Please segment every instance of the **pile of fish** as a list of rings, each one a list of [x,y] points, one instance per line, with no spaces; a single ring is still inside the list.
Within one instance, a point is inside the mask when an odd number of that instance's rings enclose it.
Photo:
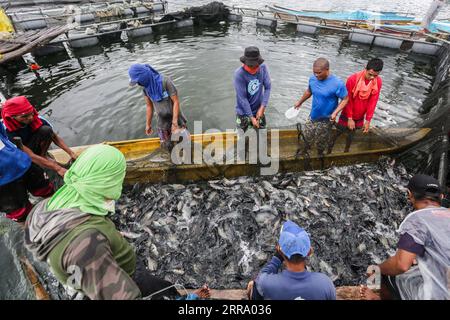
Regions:
[[[412,209],[407,201],[405,185],[410,177],[405,168],[389,159],[384,159],[376,164],[365,164],[333,168],[323,171],[282,174],[270,177],[244,177],[181,185],[177,184],[136,185],[126,188],[116,207],[116,213],[112,218],[120,231],[134,246],[138,255],[155,275],[188,287],[198,287],[206,282],[214,289],[233,288],[245,288],[247,282],[256,276],[261,268],[272,257],[283,221],[291,219],[307,230],[311,237],[314,254],[308,259],[309,270],[324,272],[333,280],[336,286],[361,284],[366,278],[366,270],[369,265],[381,262],[390,255],[394,254],[398,237],[396,230],[403,219]]]

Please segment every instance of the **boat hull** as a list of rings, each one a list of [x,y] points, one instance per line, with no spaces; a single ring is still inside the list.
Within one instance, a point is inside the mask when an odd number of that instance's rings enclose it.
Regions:
[[[269,156],[273,153],[273,158],[269,164],[263,165],[248,160],[239,162],[231,160],[228,164],[221,160],[213,163],[206,161],[190,164],[174,164],[169,161],[156,162],[148,158],[149,154],[159,150],[160,144],[158,138],[154,138],[111,142],[103,142],[115,147],[123,153],[127,160],[127,171],[125,183],[130,184],[139,182],[154,183],[175,183],[245,176],[262,175],[264,167],[267,171],[270,166],[276,169],[276,162],[278,166],[278,172],[294,172],[323,169],[335,166],[340,166],[377,161],[380,157],[397,153],[402,151],[421,140],[429,133],[430,129],[377,129],[368,134],[356,133],[349,151],[344,153],[345,139],[347,138],[343,135],[337,140],[332,153],[324,156],[323,161],[313,149],[308,159],[302,156],[296,157],[298,149],[303,150],[303,143],[297,140],[298,134],[297,130],[269,130],[268,151]],[[206,134],[192,135],[192,149],[195,144],[202,155],[207,147],[211,150],[212,143],[219,148],[215,149],[217,155],[228,149],[227,145],[236,148],[237,139],[235,133],[217,133],[215,134]],[[50,151],[59,163],[66,163],[70,158],[60,149]],[[271,142],[275,134],[279,136],[278,149],[278,156],[274,152],[275,144]],[[71,148],[78,154],[90,146],[82,146]]]

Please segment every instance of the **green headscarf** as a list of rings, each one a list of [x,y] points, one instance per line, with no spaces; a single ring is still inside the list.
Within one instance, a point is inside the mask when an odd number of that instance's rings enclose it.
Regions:
[[[109,211],[114,211],[114,208],[107,204],[112,202],[107,200],[117,200],[121,196],[122,186],[126,171],[126,163],[125,158],[119,150],[109,145],[97,145],[89,148],[81,154],[66,173],[64,177],[65,185],[58,190],[52,197],[48,203],[47,209],[54,210],[65,208],[78,208],[80,211],[96,215],[107,215]]]

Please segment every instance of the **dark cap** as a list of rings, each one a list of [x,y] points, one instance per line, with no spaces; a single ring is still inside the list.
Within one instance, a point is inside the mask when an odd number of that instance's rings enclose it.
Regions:
[[[413,177],[410,180],[407,187],[411,192],[417,195],[427,196],[431,196],[435,197],[440,195],[442,193],[440,188],[439,183],[436,179],[430,176],[422,174],[418,174]]]
[[[245,48],[244,56],[240,56],[240,61],[250,67],[255,67],[262,64],[265,60],[261,57],[260,52],[258,48],[254,46],[253,46]]]

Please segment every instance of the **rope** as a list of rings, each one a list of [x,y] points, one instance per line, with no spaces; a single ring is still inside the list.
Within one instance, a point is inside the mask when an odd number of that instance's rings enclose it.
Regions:
[[[176,283],[172,285],[155,292],[147,296],[142,298],[144,300],[151,300],[153,296],[154,296],[168,290],[172,288],[178,289],[179,288],[184,291],[186,295],[190,295],[189,294],[187,290],[183,285]]]

